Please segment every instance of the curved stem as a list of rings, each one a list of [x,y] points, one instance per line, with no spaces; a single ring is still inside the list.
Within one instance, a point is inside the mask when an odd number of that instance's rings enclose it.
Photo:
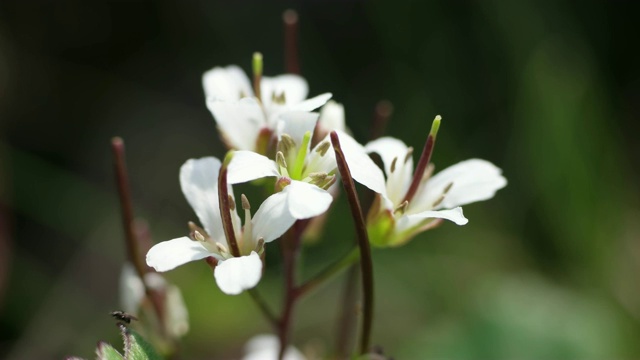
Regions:
[[[352,346],[352,336],[354,328],[357,311],[356,307],[357,295],[358,268],[356,266],[352,266],[348,269],[346,281],[344,285],[344,293],[342,299],[342,304],[339,315],[336,331],[337,336],[336,340],[336,359],[348,359]]]
[[[332,131],[330,135],[332,144],[334,148],[338,167],[342,180],[343,186],[347,195],[357,235],[358,244],[360,252],[360,258],[362,282],[363,302],[363,317],[360,344],[360,355],[366,354],[369,350],[369,346],[373,317],[373,295],[374,291],[373,272],[373,268],[370,245],[364,219],[358,197],[353,180],[336,132]]]
[[[138,276],[141,280],[143,284],[147,298],[150,300],[156,315],[161,325],[161,332],[164,333],[164,320],[163,304],[164,298],[163,294],[156,290],[150,288],[144,280],[145,274],[149,271],[143,261],[143,257],[140,251],[140,243],[139,238],[136,233],[136,225],[134,219],[133,207],[125,158],[125,148],[124,141],[119,137],[114,137],[111,143],[112,147],[117,186],[120,199],[124,232],[128,258],[133,265]]]
[[[272,326],[277,329],[279,325],[279,321],[273,313],[266,302],[258,292],[255,288],[253,289],[249,289],[248,292],[254,302],[259,309]]]

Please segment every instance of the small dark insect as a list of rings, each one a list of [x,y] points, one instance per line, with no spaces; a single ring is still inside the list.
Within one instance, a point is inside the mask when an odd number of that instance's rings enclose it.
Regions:
[[[117,320],[124,322],[127,324],[131,324],[131,320],[138,320],[136,317],[123,311],[113,311],[109,314]]]

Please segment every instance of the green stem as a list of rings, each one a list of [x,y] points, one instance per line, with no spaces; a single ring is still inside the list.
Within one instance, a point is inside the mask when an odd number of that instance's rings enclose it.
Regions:
[[[369,241],[365,223],[355,186],[345,157],[340,145],[338,134],[333,130],[330,135],[332,144],[335,152],[337,165],[342,179],[343,186],[347,195],[357,235],[358,244],[360,252],[360,258],[362,282],[363,304],[363,317],[360,344],[360,355],[368,354],[373,320],[373,301],[374,297],[373,266]]]
[[[277,329],[279,324],[278,320],[271,310],[266,302],[258,292],[255,288],[247,291],[256,305],[265,317],[274,328]]]
[[[351,250],[340,259],[326,268],[303,284],[297,287],[296,292],[296,296],[300,297],[301,296],[307,295],[323,284],[327,281],[333,278],[346,268],[358,261],[360,254],[359,248],[356,247]]]

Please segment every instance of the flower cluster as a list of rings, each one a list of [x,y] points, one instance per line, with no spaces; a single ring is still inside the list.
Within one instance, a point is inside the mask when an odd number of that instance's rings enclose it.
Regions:
[[[254,56],[254,86],[238,66],[217,67],[203,74],[203,84],[207,105],[217,124],[222,138],[231,150],[227,170],[228,193],[231,201],[231,220],[239,251],[236,255],[230,249],[219,207],[218,178],[222,164],[214,157],[188,160],[180,170],[180,181],[183,193],[195,212],[204,229],[192,231],[191,237],[184,236],[157,244],[147,253],[147,263],[158,271],[167,271],[187,262],[208,258],[215,261],[214,275],[220,289],[227,294],[238,294],[257,285],[263,270],[262,256],[266,244],[280,237],[298,220],[313,218],[324,213],[331,205],[333,197],[327,190],[335,183],[337,174],[336,158],[327,133],[337,131],[354,179],[377,193],[377,197],[369,213],[367,226],[371,242],[378,246],[395,246],[403,244],[420,232],[435,226],[444,218],[462,226],[467,223],[460,206],[492,197],[496,191],[507,184],[499,168],[484,160],[472,159],[456,164],[433,176],[433,167],[427,158],[422,170],[414,173],[413,150],[398,139],[387,137],[376,139],[362,146],[344,131],[344,110],[340,104],[328,101],[332,94],[326,93],[307,100],[308,85],[301,76],[289,74],[272,77],[262,76],[261,54]],[[269,176],[276,180],[273,190],[252,217],[248,199],[242,194],[241,202],[244,213],[244,226],[236,210],[232,185],[251,181]],[[377,153],[381,158],[386,179],[380,169],[370,157],[368,153]],[[430,136],[434,141],[441,119],[437,116]],[[321,131],[324,136],[314,141],[315,130]],[[311,111],[323,106],[320,114]]]

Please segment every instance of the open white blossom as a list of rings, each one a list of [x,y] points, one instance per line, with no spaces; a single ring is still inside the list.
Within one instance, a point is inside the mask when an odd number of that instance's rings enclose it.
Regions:
[[[256,286],[261,277],[263,264],[260,255],[263,250],[264,244],[280,237],[295,221],[278,201],[268,199],[262,204],[252,218],[248,201],[243,195],[243,207],[245,215],[245,221],[243,227],[235,209],[231,209],[231,216],[240,254],[237,258],[232,253],[223,230],[218,201],[218,175],[221,165],[220,161],[212,156],[199,159],[190,159],[180,168],[180,181],[183,193],[194,210],[207,234],[194,233],[195,241],[188,237],[182,237],[157,244],[148,251],[146,259],[147,264],[160,272],[168,271],[188,262],[213,257],[219,262],[214,271],[214,275],[219,288],[227,294],[234,295]],[[231,185],[228,193],[233,196]]]
[[[265,177],[276,177],[276,193],[268,199],[278,201],[295,219],[305,219],[317,216],[325,212],[329,207],[333,198],[327,190],[336,180],[336,171],[337,167],[333,148],[328,138],[323,139],[311,150],[310,143],[318,117],[316,113],[292,112],[281,116],[277,129],[279,141],[275,161],[251,151],[235,151],[229,166],[228,180],[230,184],[237,184]],[[343,138],[344,146],[353,146],[358,143],[345,133],[341,133]],[[376,166],[365,153],[362,157],[372,166]]]
[[[215,67],[204,74],[202,80],[208,108],[212,114],[223,137],[228,146],[233,149],[254,151],[264,154],[274,133],[279,116],[294,111],[310,112],[324,105],[331,97],[331,93],[325,93],[307,100],[308,86],[304,78],[293,74],[286,74],[273,77],[261,77],[260,84],[260,97],[256,96],[251,82],[242,69],[234,65],[224,67]]]
[[[501,170],[487,160],[473,159],[460,162],[430,177],[432,168],[425,173],[419,184],[414,196],[408,199],[406,197],[414,176],[413,150],[397,139],[389,137],[383,137],[369,143],[359,152],[377,153],[381,157],[386,175],[386,180],[377,166],[372,167],[366,163],[355,160],[353,156],[361,156],[355,148],[344,150],[346,159],[351,169],[354,180],[364,184],[379,194],[371,209],[367,219],[367,224],[370,241],[376,246],[397,246],[405,243],[417,234],[437,224],[442,219],[450,220],[459,225],[463,225],[467,223],[460,206],[474,202],[492,198],[496,191],[504,187],[508,181],[501,175]]]
[[[245,354],[242,359],[245,360],[277,360],[279,355],[280,347],[279,339],[275,335],[265,334],[254,336],[245,346]],[[306,358],[299,350],[292,346],[288,346],[284,354],[283,360],[305,360]]]

